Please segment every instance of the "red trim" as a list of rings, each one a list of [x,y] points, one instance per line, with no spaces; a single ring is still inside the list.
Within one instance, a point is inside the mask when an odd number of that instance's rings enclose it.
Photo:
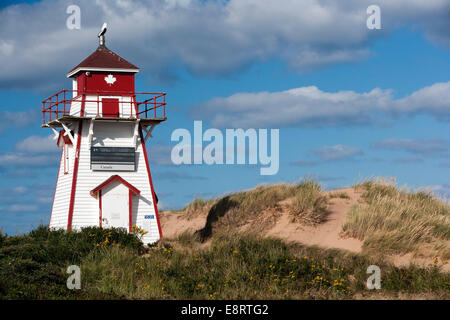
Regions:
[[[82,121],[79,122],[78,132],[78,136],[77,145],[75,153],[74,167],[73,174],[72,186],[70,202],[69,208],[68,221],[67,230],[70,230],[72,225],[72,219],[73,215],[74,205],[76,186],[77,177],[79,162],[80,153],[80,149],[82,133]]]
[[[84,116],[85,108],[86,95],[84,94],[83,93],[82,98],[80,112],[80,116],[82,117]]]
[[[132,232],[132,197],[133,193],[131,189],[129,189],[129,232]]]
[[[61,161],[63,158],[63,152],[62,150],[61,154],[59,166],[57,177],[56,183],[54,191],[54,197],[52,203],[52,207],[51,214],[49,222],[49,227],[50,229],[52,215],[53,211],[53,209],[56,193],[57,188],[58,184],[59,178],[61,167]]]
[[[115,181],[118,181],[125,185],[125,186],[136,194],[139,195],[140,193],[140,191],[135,187],[118,175],[113,175],[98,186],[92,190],[91,189],[90,193],[92,196],[96,196],[97,192],[101,191],[104,188],[110,184]]]
[[[82,94],[78,94],[82,88],[78,88],[76,93],[75,90],[62,90],[42,101],[43,124],[70,114],[70,110],[73,102],[80,102],[80,96],[82,105],[80,109],[80,116],[85,117],[85,108],[86,102],[98,103],[101,97],[110,96],[120,96],[133,98],[136,112],[135,117],[154,118],[161,118],[165,120],[166,113],[165,111],[166,103],[165,99],[166,93],[139,92],[129,91],[112,92],[104,90],[100,91],[82,91]],[[77,94],[77,96],[70,98],[68,97],[69,93]],[[119,102],[123,105],[129,102]],[[130,108],[132,108],[132,103],[130,103]]]
[[[63,145],[64,162],[64,174],[68,174],[68,170],[69,164],[65,162],[69,161],[68,160],[67,149],[68,148],[67,145]]]
[[[100,190],[99,193],[99,225],[101,229],[102,227],[102,190]]]
[[[161,226],[159,218],[158,210],[155,197],[153,183],[152,184],[151,174],[149,166],[148,158],[145,145],[144,139],[143,137],[141,125],[139,125],[139,132],[142,146],[146,165],[148,173],[149,181],[151,189],[152,196],[153,202],[159,233],[161,238],[163,237],[162,232]]]
[[[57,146],[60,147],[64,145],[65,144],[73,145],[70,139],[67,135],[65,137],[64,135],[65,131],[63,130],[62,129],[59,133],[57,141]],[[61,144],[61,139],[63,139],[63,144]]]

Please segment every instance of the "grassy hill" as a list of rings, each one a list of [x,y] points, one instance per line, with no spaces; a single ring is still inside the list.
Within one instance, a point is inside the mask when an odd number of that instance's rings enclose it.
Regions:
[[[139,241],[139,229],[133,235],[118,229],[85,228],[80,232],[48,231],[44,226],[22,236],[0,236],[0,299],[346,299],[411,298],[450,299],[450,275],[445,269],[449,253],[449,205],[425,193],[407,193],[390,184],[371,181],[354,186],[359,193],[352,194],[353,190],[324,192],[316,182],[304,181],[298,184],[264,186],[212,200],[196,200],[183,210],[161,214],[178,222],[183,221],[185,228],[171,237],[163,239],[154,246],[146,247]],[[269,231],[277,229],[285,216],[288,224],[302,226],[293,234],[318,230],[329,224],[339,208],[350,208],[344,215],[339,237],[354,237],[361,242],[361,250],[354,252],[344,249],[312,245],[273,236]],[[389,254],[410,254],[431,259],[431,264],[411,264],[396,266],[389,258]],[[82,282],[81,290],[66,289],[67,267],[73,264],[80,266]],[[367,269],[371,264],[381,267],[382,288],[377,290],[366,289]],[[189,222],[197,221],[198,228],[190,228]]]

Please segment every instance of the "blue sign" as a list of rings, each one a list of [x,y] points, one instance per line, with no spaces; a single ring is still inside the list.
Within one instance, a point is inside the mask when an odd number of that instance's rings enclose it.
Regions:
[[[144,219],[154,219],[154,215],[146,215],[145,214]]]

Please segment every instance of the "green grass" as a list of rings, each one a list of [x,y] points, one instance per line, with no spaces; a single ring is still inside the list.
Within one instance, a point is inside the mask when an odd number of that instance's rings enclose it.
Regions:
[[[128,248],[137,254],[143,252],[143,246],[137,237],[119,229],[112,229],[86,228],[79,232],[51,231],[42,226],[25,235],[9,237],[4,235],[0,235],[0,299],[26,299],[83,298],[111,298],[94,290],[90,293],[84,292],[70,291],[66,288],[67,274],[65,273],[69,265],[79,265],[83,259],[92,251],[111,246],[120,246]]]
[[[442,259],[426,267],[412,266],[399,268],[385,261],[383,257],[373,253],[420,252],[425,246],[433,256],[448,257],[449,223],[449,206],[424,192],[409,193],[398,189],[393,185],[369,181],[357,186],[364,189],[363,199],[366,203],[357,204],[351,210],[344,228],[346,233],[364,240],[364,255],[338,250],[329,250],[289,243],[279,239],[262,237],[264,229],[276,222],[276,214],[287,209],[292,217],[303,223],[320,223],[326,216],[327,201],[318,183],[306,180],[296,184],[282,184],[258,187],[253,190],[233,194],[220,199],[196,201],[185,209],[193,217],[200,211],[208,215],[205,228],[196,233],[184,232],[175,239],[164,239],[149,248],[144,248],[138,237],[121,229],[86,228],[79,232],[51,231],[42,226],[25,235],[11,237],[0,233],[0,299],[343,299],[366,298],[419,298],[450,299],[450,274],[441,271]],[[365,289],[367,267],[373,264],[380,266],[382,274],[382,289],[375,292]],[[67,290],[67,267],[74,264],[81,267],[82,290]],[[242,232],[241,226],[250,225],[252,233]]]
[[[349,299],[363,295],[370,297],[374,293],[365,289],[366,270],[369,265],[376,264],[382,269],[382,289],[376,293],[388,297],[419,295],[431,298],[449,299],[450,278],[448,273],[442,273],[437,265],[424,268],[415,267],[401,268],[364,256],[336,250],[325,250],[314,247],[308,247],[272,238],[262,238],[254,234],[242,234],[218,233],[213,236],[209,246],[202,245],[194,234],[184,233],[179,239],[161,241],[158,245],[144,250],[137,238],[120,230],[104,230],[90,227],[78,233],[72,232],[50,231],[42,227],[27,235],[14,237],[1,236],[0,259],[0,299]],[[66,267],[72,264],[81,266],[82,290],[67,290],[66,285]]]
[[[351,299],[357,294],[372,294],[365,288],[367,267],[372,264],[378,264],[382,271],[382,290],[376,293],[389,297],[418,294],[438,298],[449,298],[450,275],[442,273],[437,266],[422,268],[414,266],[407,268],[397,268],[381,261],[374,261],[367,257],[335,250],[325,250],[286,243],[279,239],[263,238],[250,234],[236,236],[221,234],[214,237],[210,247],[202,249],[185,248],[174,243],[165,243],[144,256],[137,256],[127,250],[111,248],[93,252],[82,262],[82,272],[84,276],[84,285],[106,294],[121,296],[128,299]]]
[[[364,190],[363,198],[365,202],[352,207],[343,228],[347,235],[364,240],[364,247],[368,252],[382,251],[386,253],[406,253],[410,252],[424,256],[440,256],[446,259],[450,258],[450,249],[448,245],[450,238],[450,206],[444,202],[436,199],[431,194],[424,192],[408,192],[398,189],[394,183],[382,180],[366,181],[358,186]]]

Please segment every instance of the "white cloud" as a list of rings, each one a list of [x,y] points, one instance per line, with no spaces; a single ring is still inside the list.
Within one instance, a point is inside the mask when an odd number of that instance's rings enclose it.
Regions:
[[[47,204],[52,203],[53,199],[53,197],[37,197],[36,200],[39,203],[43,204]]]
[[[171,153],[172,147],[168,145],[164,145],[156,144],[154,145],[150,144],[147,148],[148,152],[148,156],[150,163],[163,166],[169,166],[173,165],[172,161],[171,160]]]
[[[398,150],[423,155],[442,155],[446,153],[450,150],[450,140],[440,138],[426,139],[403,139],[393,138],[379,141],[373,144],[373,148],[381,149]]]
[[[9,200],[9,201],[13,199],[11,196],[18,196],[26,194],[30,191],[28,188],[23,186],[18,186],[12,187],[4,187],[0,188],[0,201],[3,203]]]
[[[182,66],[197,74],[221,75],[234,72],[255,62],[269,59],[273,57],[283,59],[292,68],[302,71],[331,64],[355,61],[370,55],[368,48],[371,40],[404,25],[421,25],[431,41],[450,47],[450,36],[447,32],[450,28],[450,2],[443,0],[412,1],[408,0],[378,0],[377,4],[382,8],[382,30],[368,30],[366,26],[366,8],[374,1],[364,0],[333,1],[329,0],[278,0],[182,1],[169,1],[81,0],[77,2],[81,9],[81,30],[69,30],[65,27],[67,0],[44,0],[30,5],[26,4],[9,7],[0,11],[0,58],[2,62],[2,72],[0,76],[0,87],[45,88],[56,86],[61,80],[64,74],[94,50],[96,45],[96,35],[103,21],[108,21],[107,45],[157,78],[162,78],[172,66]]]
[[[399,113],[411,113],[424,112],[429,113],[443,120],[450,120],[450,82],[446,82],[444,83],[436,83],[430,86],[425,87],[402,99],[396,101],[395,109],[392,111]]]
[[[0,40],[0,54],[4,56],[9,56],[13,53],[14,49],[13,43],[2,40]]]
[[[6,208],[7,211],[14,212],[32,211],[36,211],[38,210],[38,206],[34,205],[27,205],[17,204],[13,204]]]
[[[15,194],[20,195],[24,194],[28,192],[28,188],[22,186],[18,186],[13,188],[12,189],[12,193]]]
[[[58,161],[57,157],[53,154],[40,154],[38,155],[26,153],[7,153],[5,154],[0,154],[0,167],[6,167],[10,166],[19,167],[29,167],[27,166],[35,167],[39,167],[54,166]]]
[[[20,127],[24,127],[38,120],[38,109],[30,109],[32,110],[24,111],[13,112],[7,111],[0,111],[0,118],[2,122],[0,128],[0,133],[1,133],[8,128],[13,126]]]
[[[178,181],[181,180],[206,180],[206,178],[202,176],[197,176],[189,174],[190,173],[171,171],[166,171],[162,172],[158,172],[154,175],[157,179],[162,180]]]
[[[348,159],[352,158],[363,153],[360,148],[339,144],[332,146],[326,146],[314,149],[313,152],[324,161],[330,161]]]
[[[58,148],[56,144],[56,140],[53,139],[54,135],[50,135],[45,137],[39,136],[35,136],[33,135],[19,142],[15,146],[15,150],[19,152],[41,153],[54,152],[58,151]]]
[[[56,154],[59,150],[56,145],[56,141],[50,136],[43,137],[34,135],[26,138],[15,145],[13,152],[4,153],[0,154],[0,168],[10,168],[7,176],[23,176],[22,171],[26,176],[30,176],[28,168],[31,167],[45,167],[54,166],[59,160]]]
[[[412,163],[418,163],[423,162],[423,159],[421,157],[415,156],[409,156],[405,157],[400,157],[395,159],[394,161],[397,163],[403,164]]]
[[[359,93],[352,91],[325,92],[314,86],[296,88],[278,92],[237,93],[225,98],[218,97],[201,104],[195,106],[191,114],[192,117],[210,117],[212,126],[221,127],[272,127],[295,126],[332,126],[367,123],[376,119],[375,114],[382,112],[389,115],[424,113],[429,113],[441,120],[450,119],[450,82],[438,83],[421,89],[402,99],[393,99],[392,90],[384,90],[377,88],[365,93]]]
[[[319,164],[319,161],[315,160],[296,160],[291,162],[291,165],[301,167],[314,166]]]

